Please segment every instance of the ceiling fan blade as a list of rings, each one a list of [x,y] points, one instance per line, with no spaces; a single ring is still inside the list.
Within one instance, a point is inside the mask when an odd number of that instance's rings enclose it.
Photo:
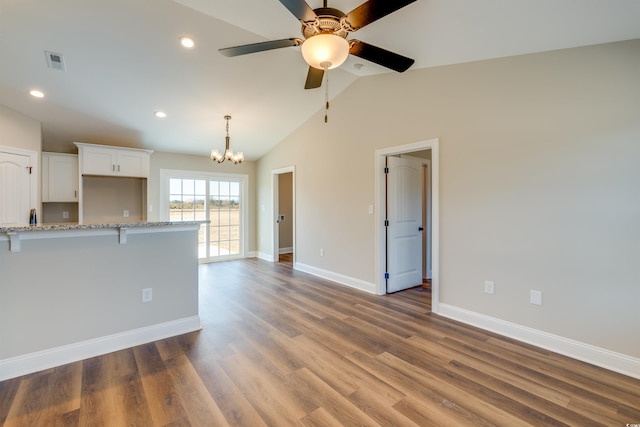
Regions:
[[[349,53],[367,60],[399,72],[404,72],[414,63],[413,59],[400,55],[378,47],[356,40],[351,40],[351,45]]]
[[[306,22],[312,22],[317,19],[317,15],[311,8],[304,0],[280,0],[281,4],[285,6],[295,17],[301,21]]]
[[[290,39],[285,39],[263,42],[226,48],[219,49],[219,52],[225,56],[230,57],[254,53],[269,50],[287,47],[298,46],[302,43],[302,40],[297,38],[288,38]]]
[[[310,66],[309,69],[305,85],[305,89],[312,89],[316,88],[321,87],[324,74],[324,70],[315,68]]]
[[[377,20],[402,8],[416,1],[417,0],[396,0],[392,1],[388,0],[369,0],[348,13],[346,15],[346,21],[353,29],[355,31]]]

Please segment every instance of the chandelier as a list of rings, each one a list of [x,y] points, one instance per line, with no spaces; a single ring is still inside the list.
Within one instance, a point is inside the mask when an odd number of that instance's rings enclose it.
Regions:
[[[234,164],[238,164],[244,162],[244,156],[242,152],[233,153],[229,146],[230,145],[229,126],[230,115],[225,115],[224,118],[226,121],[226,145],[224,153],[222,154],[216,149],[212,150],[210,157],[214,162],[221,163],[228,160]]]

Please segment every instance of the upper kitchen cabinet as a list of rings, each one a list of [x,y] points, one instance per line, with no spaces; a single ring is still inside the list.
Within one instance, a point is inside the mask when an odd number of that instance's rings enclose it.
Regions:
[[[42,152],[42,202],[78,202],[78,156],[72,154],[50,153]]]
[[[128,177],[149,178],[150,168],[150,160],[151,150],[147,150],[115,147],[75,142],[79,152],[79,171],[81,175],[112,176]]]

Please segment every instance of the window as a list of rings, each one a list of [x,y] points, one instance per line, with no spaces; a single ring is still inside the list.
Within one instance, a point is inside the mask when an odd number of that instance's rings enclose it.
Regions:
[[[208,261],[224,258],[235,258],[244,256],[245,241],[246,207],[245,197],[247,179],[247,175],[217,174],[209,174],[196,172],[161,170],[161,218],[173,221],[209,220],[209,224],[202,224],[199,233],[198,246],[199,260]]]

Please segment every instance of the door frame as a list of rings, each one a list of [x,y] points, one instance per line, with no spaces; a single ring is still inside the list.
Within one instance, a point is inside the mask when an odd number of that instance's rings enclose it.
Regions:
[[[271,171],[272,179],[272,208],[271,217],[273,242],[272,251],[272,262],[279,262],[279,225],[277,221],[279,213],[279,174],[292,173],[292,216],[291,220],[292,224],[292,242],[293,258],[292,263],[294,267],[296,263],[296,185],[295,166],[282,167],[284,168],[275,169]]]
[[[432,260],[431,256],[432,248],[432,228],[431,224],[432,198],[432,193],[431,189],[432,185],[432,167],[430,159],[424,159],[423,164],[423,186],[424,214],[424,226],[426,231],[425,236],[426,240],[423,246],[423,257],[425,260],[425,270],[424,279],[431,279],[432,273]]]
[[[404,154],[431,149],[431,174],[432,208],[431,212],[432,242],[432,312],[438,313],[439,309],[439,238],[439,138],[427,140],[375,150],[374,156],[375,174],[375,203],[376,209],[374,215],[375,227],[374,250],[375,289],[378,296],[386,293],[384,274],[386,255],[386,238],[384,222],[386,197],[385,196],[384,174],[385,160],[386,156]]]
[[[16,155],[26,156],[30,158],[31,168],[32,166],[30,177],[30,205],[38,211],[41,219],[43,218],[42,213],[42,206],[40,202],[41,198],[39,193],[40,185],[39,187],[40,179],[40,161],[39,163],[40,152],[35,151],[0,145],[0,151],[6,153]]]

